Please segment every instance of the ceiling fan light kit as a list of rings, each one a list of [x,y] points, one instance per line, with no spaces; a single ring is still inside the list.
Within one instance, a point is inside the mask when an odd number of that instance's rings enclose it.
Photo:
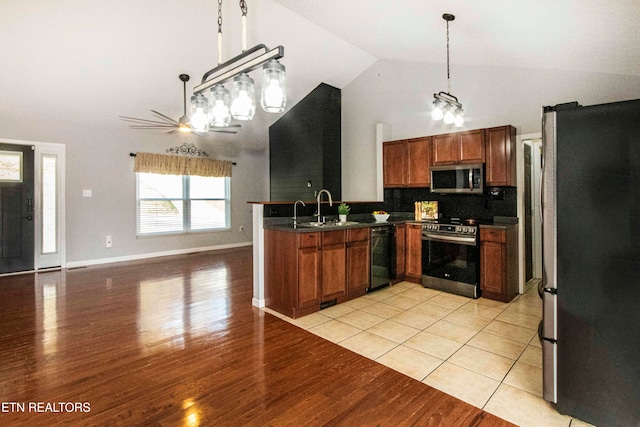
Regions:
[[[434,94],[434,98],[431,115],[432,120],[437,121],[441,120],[448,125],[453,123],[456,127],[462,127],[464,123],[464,110],[462,109],[462,105],[455,96],[451,94],[450,83],[449,45],[449,22],[454,20],[456,16],[446,13],[442,17],[446,22],[447,46],[447,83],[448,85],[447,92],[442,91],[437,94]]]
[[[286,103],[285,74],[285,67],[277,61],[284,56],[284,49],[281,45],[271,50],[262,44],[257,45],[250,49],[246,50],[246,22],[247,6],[244,0],[239,1],[242,14],[242,37],[243,49],[242,53],[228,61],[221,63],[222,11],[222,0],[218,0],[218,31],[219,65],[203,74],[202,83],[194,88],[194,96],[203,94],[207,89],[211,88],[208,101],[209,108],[208,113],[210,125],[220,126],[226,122],[226,117],[230,114],[234,119],[246,121],[253,119],[256,110],[255,89],[254,80],[247,74],[258,68],[263,67],[261,98],[260,104],[264,111],[272,113],[283,113]],[[231,90],[229,103],[222,102],[219,96],[220,88],[226,90],[222,84],[233,79],[233,85]],[[192,97],[192,113],[197,115],[200,111],[198,106],[201,99]]]

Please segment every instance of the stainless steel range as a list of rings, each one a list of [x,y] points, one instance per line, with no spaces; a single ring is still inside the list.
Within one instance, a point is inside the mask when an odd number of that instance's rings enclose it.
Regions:
[[[479,260],[478,227],[476,220],[450,220],[424,223],[422,227],[422,285],[426,287],[473,298],[480,298],[479,277]]]

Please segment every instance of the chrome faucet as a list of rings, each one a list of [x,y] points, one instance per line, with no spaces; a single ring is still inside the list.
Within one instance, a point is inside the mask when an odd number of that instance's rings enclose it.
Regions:
[[[321,201],[321,195],[322,193],[326,193],[328,197],[330,205],[331,207],[332,205],[332,199],[331,195],[329,191],[325,189],[323,189],[318,192],[317,197],[317,214],[318,216],[317,223],[320,224],[324,221],[322,221],[320,206],[321,206],[320,199]]]
[[[306,206],[304,202],[301,200],[297,200],[294,204],[294,212],[293,221],[294,227],[297,223],[297,204],[300,203],[304,206]]]

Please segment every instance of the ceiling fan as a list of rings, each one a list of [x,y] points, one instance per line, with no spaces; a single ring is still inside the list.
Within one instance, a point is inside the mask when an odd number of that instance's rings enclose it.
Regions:
[[[128,126],[133,129],[167,129],[169,134],[178,131],[186,133],[193,133],[197,135],[204,135],[207,133],[196,132],[191,129],[189,118],[186,111],[186,83],[191,77],[186,74],[180,74],[179,77],[183,84],[183,115],[177,121],[166,115],[154,110],[150,110],[157,120],[153,120],[137,118],[125,116],[118,116],[124,121],[134,123]],[[231,130],[228,128],[241,128],[240,124],[234,124],[227,127],[210,127],[210,132],[215,132],[236,134],[238,130]]]

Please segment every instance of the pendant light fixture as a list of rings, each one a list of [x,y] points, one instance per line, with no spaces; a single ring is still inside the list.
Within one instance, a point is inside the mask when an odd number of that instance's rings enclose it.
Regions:
[[[433,107],[431,115],[432,119],[436,121],[442,120],[445,124],[455,124],[456,127],[462,127],[464,123],[464,112],[462,108],[462,104],[458,101],[458,98],[451,94],[450,83],[449,39],[449,22],[454,20],[455,16],[451,14],[445,13],[442,17],[446,22],[447,48],[447,92],[440,92],[434,95]]]
[[[286,101],[285,74],[285,67],[276,60],[271,60],[264,65],[263,70],[261,101],[261,106],[265,111],[273,113],[279,113],[284,112]]]
[[[203,75],[201,84],[195,87],[191,110],[196,114],[200,111],[196,105],[201,105],[202,98],[206,99],[207,112],[210,126],[221,127],[228,126],[232,117],[238,120],[250,120],[254,117],[256,106],[254,80],[248,75],[252,71],[263,66],[261,97],[260,103],[264,111],[272,113],[280,113],[284,111],[286,103],[285,74],[285,67],[277,61],[284,56],[284,48],[280,46],[270,50],[262,44],[246,49],[247,31],[246,25],[247,9],[246,1],[240,0],[240,8],[242,12],[242,53],[223,64],[221,55],[222,47],[222,0],[218,0],[218,66],[208,71]],[[222,84],[233,79],[233,84],[230,93]],[[209,89],[208,100],[203,94]]]

